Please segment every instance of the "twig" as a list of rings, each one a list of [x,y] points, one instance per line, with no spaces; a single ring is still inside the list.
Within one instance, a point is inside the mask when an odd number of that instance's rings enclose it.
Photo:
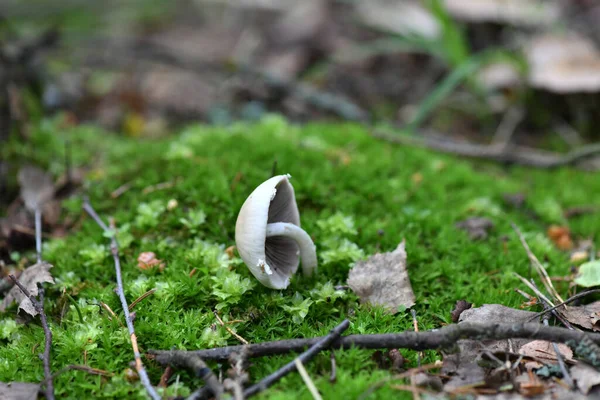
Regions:
[[[337,326],[327,335],[318,340],[307,350],[298,356],[298,358],[301,362],[305,363],[309,361],[321,351],[329,347],[331,343],[338,339],[343,332],[349,327],[350,323],[348,320],[345,320]],[[244,396],[247,398],[257,394],[269,387],[291,372],[296,368],[296,364],[294,360],[273,373],[269,375],[256,384],[251,386],[244,391]]]
[[[154,293],[158,289],[154,288],[152,289],[151,289],[146,292],[139,297],[130,304],[128,309],[130,311],[140,302]]]
[[[496,131],[492,140],[492,145],[501,146],[505,147],[508,146],[514,134],[516,128],[519,123],[523,120],[524,114],[524,109],[517,107],[513,107],[508,110],[504,115]]]
[[[111,198],[115,199],[116,198],[117,198],[123,194],[131,188],[134,182],[135,181],[130,181],[124,184],[123,184],[116,189],[111,193]]]
[[[419,332],[418,323],[416,312],[414,309],[411,309],[411,313],[413,320],[413,325],[415,332]],[[423,354],[422,352],[418,352],[417,355],[417,365],[420,366],[421,364],[421,360],[423,356]]]
[[[308,374],[302,362],[298,357],[294,361],[296,368],[301,376],[303,380],[310,392],[314,400],[323,400],[319,392],[314,383]]]
[[[569,386],[569,389],[572,389],[574,387],[574,383],[572,379],[569,374],[564,361],[557,344],[553,341],[552,344],[557,360],[560,369],[564,379]],[[547,315],[544,316],[543,322],[545,326],[549,326],[548,319]]]
[[[391,143],[424,147],[430,149],[471,158],[483,159],[500,162],[549,169],[573,165],[586,159],[600,155],[600,143],[583,146],[564,154],[540,150],[523,146],[509,145],[505,146],[491,145],[483,145],[458,142],[432,134],[421,135],[417,137],[404,134],[392,134],[376,130],[371,132],[371,136]]]
[[[589,337],[593,342],[600,345],[600,333],[583,332],[554,326],[546,327],[537,323],[495,324],[477,323],[464,323],[448,325],[436,330],[416,332],[409,331],[397,333],[356,335],[345,336],[333,341],[322,349],[335,349],[340,348],[347,349],[352,347],[372,349],[391,348],[401,348],[415,350],[423,350],[450,348],[460,339],[483,340],[501,340],[517,338],[546,340],[571,345],[585,337]],[[162,364],[167,364],[180,357],[190,353],[201,357],[205,360],[225,361],[231,353],[240,351],[246,346],[250,358],[298,352],[317,343],[326,337],[319,337],[308,339],[293,339],[255,344],[231,346],[210,349],[187,351],[175,350],[171,351],[149,350],[149,353],[155,355],[156,361]]]
[[[112,230],[104,223],[95,211],[87,199],[85,199],[83,208],[105,232],[111,234],[111,243],[110,247],[114,262],[117,284],[117,292],[123,311],[130,337],[135,359],[135,367],[142,383],[150,397],[155,400],[160,400],[161,398],[152,385],[142,362],[140,353],[138,348],[137,339],[129,311],[127,301],[124,294],[119,253],[118,244],[114,232],[114,226],[111,226]]]
[[[223,387],[212,371],[206,364],[201,357],[191,353],[185,355],[176,359],[171,360],[169,364],[175,367],[190,369],[198,377],[204,380],[206,387],[199,390],[193,394],[194,398],[202,398],[207,395],[206,390],[208,390],[218,399],[220,399],[223,393]]]
[[[578,294],[574,295],[563,302],[547,309],[545,307],[544,311],[540,312],[528,319],[528,321],[531,321],[539,317],[548,313],[549,312],[553,311],[562,306],[569,303],[593,293],[599,293],[600,289],[591,289],[586,291],[585,291]]]
[[[517,234],[529,258],[531,263],[536,269],[547,291],[556,299],[560,302],[565,302],[558,293],[554,287],[548,274],[545,268],[539,261],[530,249],[524,237],[518,227],[512,222],[511,225]]]
[[[551,300],[548,299],[543,293],[539,291],[539,289],[526,279],[520,275],[514,272],[512,273],[518,278],[536,294],[540,299],[541,300],[546,301],[550,306],[554,307],[554,305]]]
[[[35,231],[36,247],[36,251],[37,263],[40,263],[42,260],[42,215],[38,205],[37,205],[34,213],[35,219]]]
[[[331,383],[335,383],[337,379],[336,372],[337,368],[336,367],[336,363],[335,352],[332,350],[330,353],[331,367],[331,371],[329,380]]]
[[[241,342],[246,345],[250,343],[245,339],[233,331],[232,329],[225,325],[223,321],[219,316],[216,310],[212,310],[216,318],[220,325],[224,327],[229,333]]]
[[[234,353],[229,357],[229,361],[232,368],[228,372],[229,378],[224,380],[223,385],[226,390],[233,392],[234,398],[236,400],[244,400],[243,387],[244,383],[248,381],[249,377],[247,372],[244,371],[244,365],[246,358],[246,353],[244,349],[241,353]]]
[[[49,327],[43,305],[44,297],[44,290],[42,285],[38,283],[38,294],[39,300],[34,296],[19,282],[15,276],[11,274],[9,277],[29,299],[40,316],[41,323],[44,331],[45,339],[45,343],[44,352],[42,357],[44,370],[45,395],[47,400],[54,400],[54,389],[52,375],[50,367],[50,356],[52,341],[52,333]]]

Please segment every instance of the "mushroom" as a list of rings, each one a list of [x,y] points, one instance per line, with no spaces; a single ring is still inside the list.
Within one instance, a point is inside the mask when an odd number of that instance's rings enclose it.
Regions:
[[[263,285],[275,289],[285,289],[289,284],[289,278],[298,270],[299,256],[302,260],[302,268],[305,276],[310,276],[316,269],[317,265],[316,248],[311,238],[300,226],[300,220],[293,187],[288,180],[292,177],[288,174],[275,176],[260,184],[250,195],[241,207],[236,223],[235,236],[236,245],[241,257],[252,273]]]

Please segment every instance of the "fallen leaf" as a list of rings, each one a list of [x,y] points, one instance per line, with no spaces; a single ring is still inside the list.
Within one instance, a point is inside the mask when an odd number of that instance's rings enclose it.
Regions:
[[[586,262],[580,266],[578,274],[574,280],[575,283],[581,286],[586,287],[590,287],[600,285],[600,260],[596,260],[594,261]]]
[[[556,246],[558,248],[561,250],[569,250],[573,248],[573,242],[570,235],[570,231],[568,227],[561,226],[555,225],[551,225],[546,232],[548,236]]]
[[[582,362],[578,362],[577,364],[571,367],[570,372],[572,379],[575,381],[578,388],[584,395],[588,395],[588,394],[593,387],[600,385],[600,372],[593,367],[589,365]]]
[[[18,175],[18,179],[21,189],[21,196],[27,208],[32,211],[41,206],[53,197],[54,191],[54,185],[51,176],[43,170],[37,167],[31,166],[27,166],[20,169]]]
[[[155,253],[151,252],[143,252],[139,254],[137,259],[139,268],[145,270],[149,270],[158,267],[159,271],[163,271],[165,267],[165,263],[161,260],[156,258]]]
[[[406,268],[406,260],[405,241],[402,241],[393,252],[376,254],[363,261],[358,261],[350,271],[347,283],[350,287],[360,298],[361,302],[384,306],[390,313],[398,313],[398,306],[410,307],[415,304],[415,299]]]
[[[470,303],[464,300],[458,300],[456,303],[454,308],[451,313],[452,319],[452,321],[456,323],[459,319],[462,312],[472,307],[472,303]]]
[[[557,310],[563,317],[573,324],[577,325],[585,329],[596,331],[600,331],[600,300],[586,305],[578,306],[559,307]]]
[[[457,341],[458,353],[444,355],[443,364],[441,374],[450,375],[451,379],[444,385],[445,392],[459,387],[484,381],[486,376],[486,371],[477,363],[485,351],[492,353],[501,352],[513,352],[530,341],[523,339],[515,339],[513,340],[490,340],[486,341],[466,340]],[[484,323],[522,323],[530,320],[536,313],[511,308],[496,304],[486,304],[480,307],[464,310],[459,317],[459,324],[465,322]]]
[[[575,251],[571,254],[570,258],[570,262],[574,263],[578,263],[589,259],[589,254],[587,251],[583,250],[578,250],[580,251]]]
[[[46,262],[42,261],[31,266],[24,270],[19,277],[20,283],[34,296],[38,296],[38,289],[37,284],[46,282],[50,283],[54,283],[54,280],[49,271],[54,266]],[[31,302],[23,293],[18,286],[14,285],[5,297],[3,301],[0,305],[0,311],[5,311],[14,301],[20,304],[18,308],[33,316],[38,315],[37,311]]]
[[[38,397],[38,393],[40,389],[40,384],[18,382],[14,382],[6,383],[0,382],[0,399],[5,400],[36,400]]]
[[[534,340],[534,341],[527,343],[521,347],[518,351],[519,354],[536,358],[553,363],[557,361],[556,352],[555,354],[554,348],[551,342],[540,340]],[[569,361],[573,361],[573,351],[569,347],[562,343],[557,344],[559,351],[565,360]]]
[[[456,227],[465,231],[468,233],[471,240],[479,240],[487,238],[489,230],[494,229],[494,223],[488,219],[483,217],[470,217],[463,221],[461,221],[455,224]]]
[[[517,208],[521,208],[524,204],[526,200],[526,195],[523,193],[507,193],[503,195],[503,199],[505,203],[513,207]]]

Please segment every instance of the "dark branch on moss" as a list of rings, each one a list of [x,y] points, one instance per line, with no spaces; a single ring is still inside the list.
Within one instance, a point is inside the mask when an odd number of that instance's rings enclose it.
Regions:
[[[40,316],[41,323],[44,331],[45,339],[45,345],[42,357],[45,378],[44,383],[45,388],[44,393],[47,400],[54,400],[54,389],[52,375],[50,367],[50,355],[52,343],[52,333],[49,327],[43,305],[44,299],[44,290],[41,284],[38,284],[38,294],[39,300],[28,291],[26,287],[22,285],[14,275],[9,275],[10,278],[29,299]]]
[[[308,362],[321,351],[329,348],[330,344],[341,336],[341,335],[349,326],[349,320],[345,320],[337,326],[326,336],[321,338],[307,350],[297,357],[303,364]],[[297,368],[294,360],[273,373],[266,377],[256,384],[251,386],[244,390],[244,397],[247,398],[255,395],[263,391]]]
[[[216,399],[220,399],[224,390],[222,385],[212,371],[200,357],[190,353],[185,353],[181,357],[173,358],[169,364],[174,367],[189,369],[199,378],[203,379],[206,384],[206,388],[213,394]],[[206,389],[202,389],[203,394],[210,394],[206,393]],[[205,397],[204,395],[197,397],[200,398]]]
[[[110,234],[111,238],[111,243],[110,247],[114,262],[117,282],[117,294],[120,300],[127,327],[129,332],[132,346],[134,353],[136,370],[144,387],[151,398],[155,400],[160,400],[161,398],[152,385],[142,363],[141,357],[133,324],[129,311],[127,301],[124,294],[119,253],[118,244],[114,232],[114,221],[109,228],[100,218],[87,199],[85,199],[83,208],[105,232]]]
[[[547,327],[537,323],[513,324],[493,324],[461,323],[443,327],[437,330],[416,332],[408,332],[381,334],[351,335],[342,337],[332,341],[326,348],[350,348],[354,347],[372,349],[391,348],[401,348],[415,350],[422,350],[452,348],[458,340],[464,339],[479,340],[500,340],[516,338],[544,340],[571,345],[587,337],[593,343],[600,344],[600,333],[589,333],[551,326]],[[252,358],[298,352],[319,342],[325,337],[319,337],[308,339],[294,339],[246,345],[248,358]],[[212,360],[225,361],[232,352],[239,352],[245,346],[228,346],[219,348],[189,351],[170,351],[150,350],[149,353],[154,355],[156,360],[162,364],[170,364],[172,358],[179,357],[183,354],[192,353],[206,360]]]
[[[416,136],[401,134],[393,134],[376,130],[371,132],[372,137],[391,143],[423,147],[442,152],[472,158],[483,159],[505,163],[529,166],[539,168],[549,169],[573,165],[593,157],[600,156],[600,144],[586,145],[563,154],[514,145],[484,145],[459,142],[433,134],[427,134]]]

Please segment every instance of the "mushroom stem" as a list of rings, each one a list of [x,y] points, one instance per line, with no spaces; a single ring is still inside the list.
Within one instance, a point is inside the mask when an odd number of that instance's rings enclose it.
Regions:
[[[300,256],[302,261],[302,268],[304,276],[310,276],[317,267],[317,263],[316,248],[310,236],[302,229],[298,226],[291,223],[284,222],[268,223],[266,229],[266,237],[283,236],[293,239],[298,244],[300,252]]]

